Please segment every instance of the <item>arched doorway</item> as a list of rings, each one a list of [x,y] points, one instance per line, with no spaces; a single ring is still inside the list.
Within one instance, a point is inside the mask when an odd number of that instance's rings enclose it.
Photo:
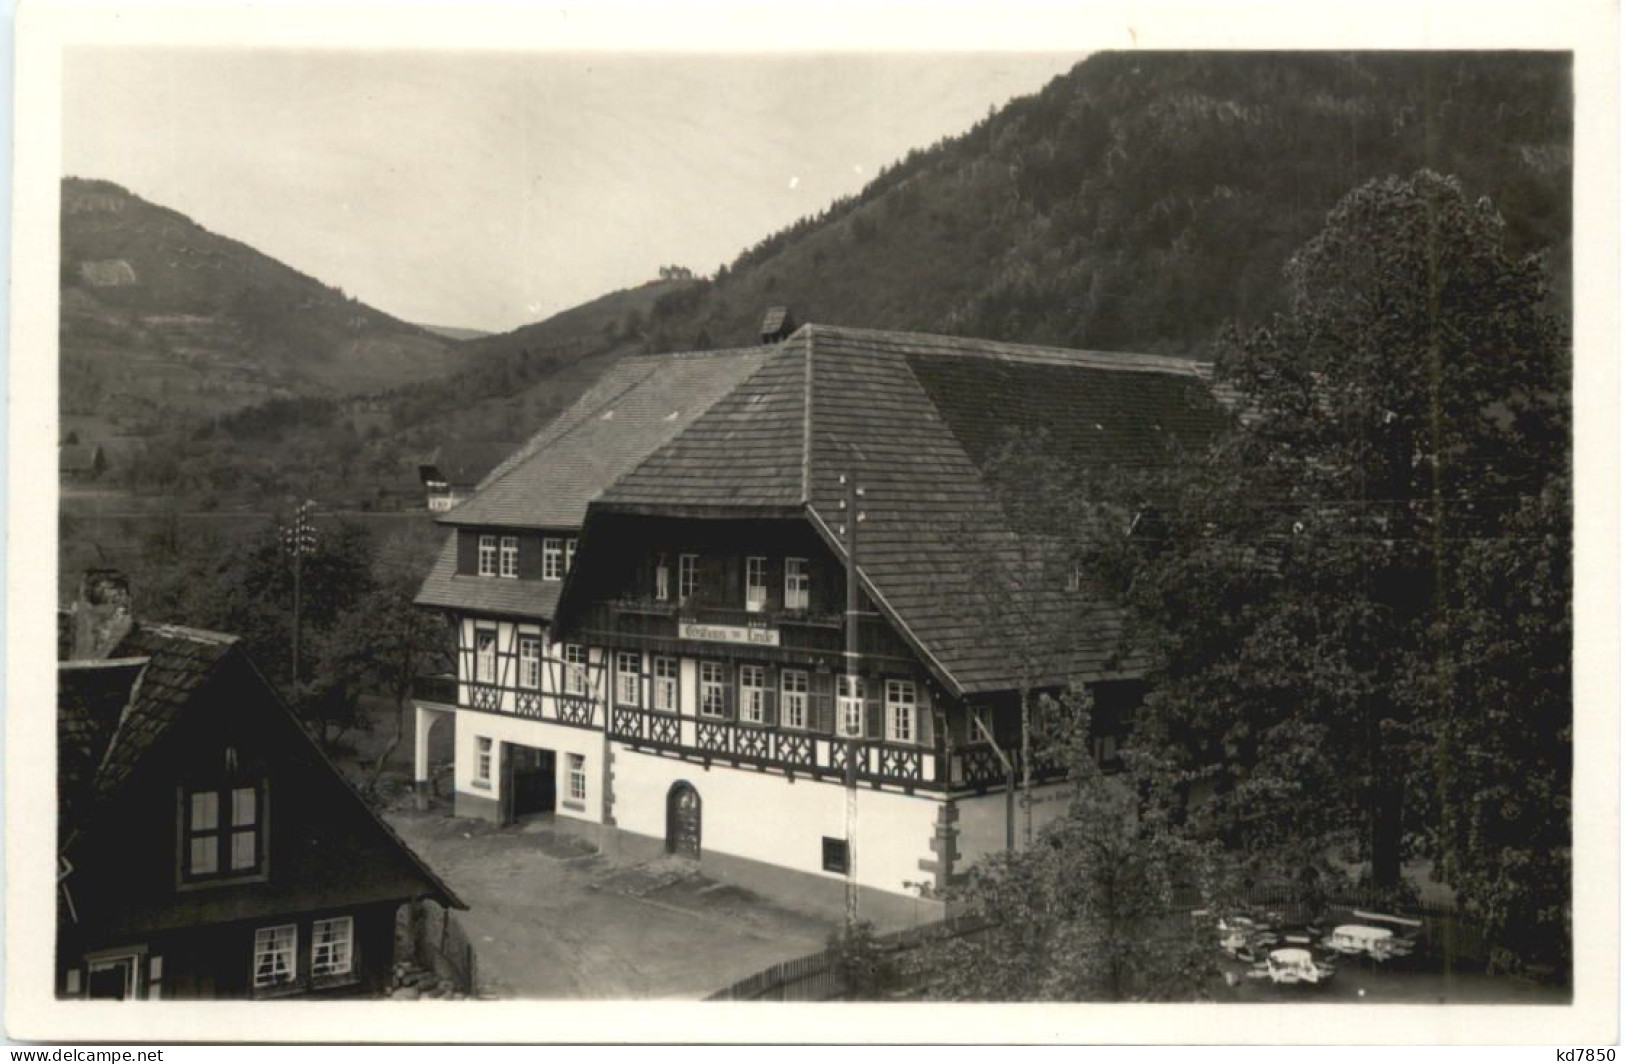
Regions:
[[[669,853],[698,860],[700,856],[701,836],[701,803],[699,795],[693,786],[685,781],[680,781],[672,785],[668,794],[666,848]]]

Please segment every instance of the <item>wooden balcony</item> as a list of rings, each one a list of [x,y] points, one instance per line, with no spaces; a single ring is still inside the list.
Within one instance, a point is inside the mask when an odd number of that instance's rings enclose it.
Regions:
[[[598,645],[629,647],[704,656],[708,648],[760,650],[769,661],[780,653],[803,657],[808,653],[838,657],[844,648],[844,619],[840,614],[812,613],[802,610],[748,610],[741,606],[620,599],[598,601],[587,606],[578,625],[579,639]],[[907,648],[878,615],[868,615],[860,623],[860,651],[869,659],[899,664],[914,661]],[[731,632],[732,638],[695,638],[695,628],[709,629],[718,636]]]
[[[723,719],[696,718],[618,705],[611,712],[609,737],[633,747],[669,753],[710,764],[714,761],[817,778],[844,779],[848,746],[855,749],[858,779],[869,784],[891,784],[911,792],[915,789],[941,789],[938,773],[943,759],[931,748],[866,739],[851,744],[846,740],[804,730],[756,726]]]
[[[950,776],[952,790],[970,789],[979,792],[1006,787],[1009,779],[1004,764],[992,747],[984,742],[956,747],[953,752]],[[1038,754],[1032,758],[1032,778],[1035,783],[1046,783],[1065,778],[1067,774],[1067,767],[1058,755]],[[1005,756],[1013,767],[1016,783],[1020,784],[1023,777],[1023,758],[1019,748],[1004,750]]]

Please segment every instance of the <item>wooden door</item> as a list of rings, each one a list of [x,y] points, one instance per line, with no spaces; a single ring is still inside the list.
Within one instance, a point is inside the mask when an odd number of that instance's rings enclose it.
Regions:
[[[697,860],[700,856],[701,844],[701,802],[696,790],[687,782],[680,782],[672,786],[668,796],[667,852]]]

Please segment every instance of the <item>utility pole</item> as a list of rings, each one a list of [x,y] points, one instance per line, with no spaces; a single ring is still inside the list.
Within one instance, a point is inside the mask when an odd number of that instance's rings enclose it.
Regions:
[[[857,925],[859,915],[856,844],[858,821],[857,759],[859,752],[858,736],[861,732],[866,708],[861,688],[859,627],[861,612],[859,597],[858,564],[858,526],[865,518],[858,505],[864,490],[856,484],[855,476],[843,474],[839,480],[846,490],[841,505],[844,519],[840,527],[847,551],[844,671],[837,707],[840,731],[845,733],[846,870],[846,928],[849,936]],[[848,723],[854,715],[858,724],[854,729]]]
[[[294,581],[293,596],[291,672],[291,688],[293,696],[297,702],[300,677],[301,600],[302,558],[315,550],[315,530],[311,520],[315,504],[313,500],[307,499],[297,507],[292,524],[282,527],[283,547],[292,556]]]

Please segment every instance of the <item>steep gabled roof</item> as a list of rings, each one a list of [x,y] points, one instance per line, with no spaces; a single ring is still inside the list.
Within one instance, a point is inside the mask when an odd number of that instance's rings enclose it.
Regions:
[[[603,494],[593,508],[634,513],[751,514],[798,509],[808,515],[838,555],[844,555],[841,475],[851,475],[864,490],[858,566],[868,592],[950,685],[966,692],[1005,689],[1023,683],[1131,675],[1139,663],[1113,658],[1121,619],[1110,606],[1085,592],[1066,591],[1065,565],[1058,568],[1042,541],[1017,529],[992,488],[990,470],[1003,444],[1017,431],[1064,461],[1121,465],[1165,462],[1181,448],[1198,447],[1222,422],[1200,363],[1166,357],[1056,349],[919,334],[806,325],[783,344],[761,369]]]
[[[438,519],[444,524],[468,526],[571,529],[581,527],[589,501],[656,449],[679,434],[764,363],[774,348],[759,347],[709,352],[629,358],[616,363],[584,396],[494,469],[471,498]]]

